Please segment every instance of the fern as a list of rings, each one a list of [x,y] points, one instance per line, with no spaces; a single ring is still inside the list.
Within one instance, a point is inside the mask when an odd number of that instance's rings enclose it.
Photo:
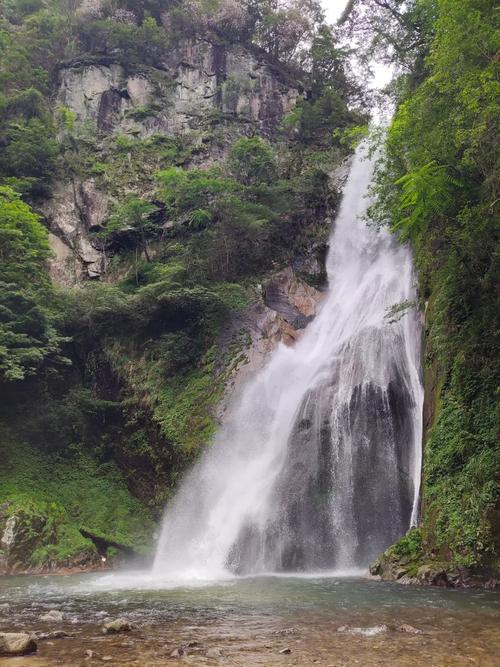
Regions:
[[[439,165],[433,160],[422,166],[409,172],[395,181],[395,185],[401,187],[401,192],[397,208],[397,218],[391,227],[399,232],[403,240],[409,237],[412,232],[421,231],[428,225],[431,220],[442,216],[449,210],[453,202],[455,188],[459,187],[459,182],[448,174],[447,169],[444,165]]]

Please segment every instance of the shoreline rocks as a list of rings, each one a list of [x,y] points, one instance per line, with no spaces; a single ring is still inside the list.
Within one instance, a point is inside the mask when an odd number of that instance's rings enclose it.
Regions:
[[[33,637],[26,633],[0,633],[0,656],[18,656],[30,654],[37,651],[37,643]]]

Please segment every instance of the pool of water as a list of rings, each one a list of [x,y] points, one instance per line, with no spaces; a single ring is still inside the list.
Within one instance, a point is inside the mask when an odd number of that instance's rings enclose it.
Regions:
[[[89,574],[80,576],[0,577],[0,631],[66,632],[69,637],[41,639],[37,654],[20,658],[2,658],[0,666],[82,665],[107,663],[113,665],[233,665],[237,666],[270,665],[419,665],[500,665],[500,595],[490,592],[407,587],[356,577],[259,577],[207,582],[183,583],[153,580],[149,575]],[[123,616],[136,626],[131,633],[104,636],[102,626],[105,620]],[[63,612],[63,621],[41,621],[40,616],[53,609]]]

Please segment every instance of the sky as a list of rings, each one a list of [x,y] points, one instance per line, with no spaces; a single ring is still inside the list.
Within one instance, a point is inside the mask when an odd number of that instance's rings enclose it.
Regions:
[[[322,0],[323,7],[324,7],[326,12],[328,21],[333,22],[339,18],[341,14],[347,3],[347,0]]]

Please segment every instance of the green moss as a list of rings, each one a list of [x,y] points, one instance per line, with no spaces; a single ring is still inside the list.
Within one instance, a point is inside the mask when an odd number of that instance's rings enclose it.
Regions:
[[[16,516],[25,528],[23,540],[34,549],[26,554],[33,565],[41,565],[49,561],[64,561],[83,552],[94,554],[94,545],[80,534],[79,529],[83,528],[101,534],[114,541],[132,546],[139,550],[148,549],[154,524],[148,510],[131,495],[117,466],[113,463],[100,464],[79,450],[63,455],[49,455],[38,451],[26,442],[20,440],[3,427],[1,433],[3,462],[0,471],[0,502],[10,501],[9,514]]]

